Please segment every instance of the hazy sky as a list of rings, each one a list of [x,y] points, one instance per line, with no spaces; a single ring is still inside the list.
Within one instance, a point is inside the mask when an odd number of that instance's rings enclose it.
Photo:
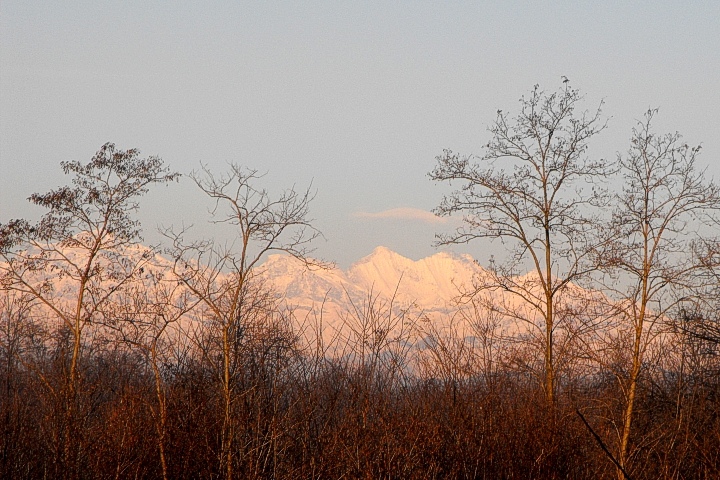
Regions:
[[[449,188],[429,182],[427,174],[444,147],[464,153],[481,153],[497,109],[515,112],[518,98],[537,83],[550,90],[560,87],[563,74],[585,93],[589,109],[603,99],[610,127],[592,143],[591,156],[612,156],[627,149],[631,127],[648,107],[660,107],[657,131],[680,131],[691,144],[703,142],[702,162],[720,179],[720,2],[567,2],[374,2],[186,2],[182,1],[62,2],[1,0],[0,7],[0,222],[19,217],[36,218],[41,211],[26,202],[28,196],[66,183],[58,164],[63,160],[88,160],[105,141],[162,157],[172,168],[187,174],[203,162],[219,173],[232,161],[267,172],[264,184],[272,191],[310,185],[318,193],[310,211],[327,239],[317,242],[317,255],[345,266],[382,244],[415,260],[433,253],[433,233],[449,226],[427,214]],[[211,235],[203,200],[187,180],[155,191],[143,201],[141,218],[149,241],[157,241],[157,224],[194,224],[197,235]],[[485,264],[490,253],[484,244],[463,248]]]

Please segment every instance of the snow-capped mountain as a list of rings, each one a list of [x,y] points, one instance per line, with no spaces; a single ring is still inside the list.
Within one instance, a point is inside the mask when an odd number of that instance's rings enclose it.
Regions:
[[[255,271],[293,313],[301,330],[315,328],[312,323],[321,319],[323,336],[330,340],[335,334],[345,336],[362,328],[396,332],[406,328],[405,320],[440,332],[451,327],[464,331],[471,331],[470,324],[487,316],[485,311],[478,313],[472,310],[474,305],[459,305],[457,300],[462,294],[473,290],[473,285],[489,274],[468,255],[459,255],[443,252],[415,261],[402,256],[384,247],[377,247],[371,254],[359,260],[347,269],[310,267],[290,255],[271,255]],[[133,295],[133,288],[146,287],[148,295],[155,295],[161,285],[171,291],[168,298],[179,298],[190,290],[173,275],[171,262],[140,245],[99,257],[97,267],[88,288],[86,315],[94,315],[94,299],[122,302],[128,300],[121,295]],[[72,301],[77,295],[78,280],[71,263],[82,261],[83,252],[60,247],[44,257],[43,264],[25,272],[24,279],[54,304],[72,316]],[[541,327],[542,317],[518,296],[503,293],[499,290],[487,290],[478,298],[492,304],[492,309],[512,315],[501,314],[502,328],[509,332],[520,332],[535,322]],[[227,272],[215,272],[200,266],[196,279],[218,285],[226,281],[233,281]],[[568,305],[575,305],[575,298],[589,298],[600,294],[585,291],[578,286],[568,285]],[[539,283],[529,274],[515,278],[530,291],[539,289]],[[114,287],[132,272],[132,277],[127,293]],[[199,289],[217,292],[223,291],[208,284]],[[182,322],[192,322],[192,315],[187,315]],[[189,297],[196,298],[196,292]]]
[[[402,302],[412,302],[425,309],[435,309],[443,307],[467,288],[471,288],[473,277],[483,273],[482,268],[468,255],[458,256],[442,252],[417,261],[410,260],[384,247],[377,247],[371,254],[352,265],[347,274],[352,283],[364,289],[373,289],[383,296],[390,297],[397,291],[397,297]]]
[[[493,287],[476,296],[477,304],[469,304],[463,295],[475,291],[474,285],[478,285],[491,274],[484,269],[470,256],[443,252],[415,261],[402,256],[384,247],[377,247],[371,254],[359,260],[344,271],[338,268],[310,270],[291,256],[271,255],[261,268],[261,273],[295,312],[295,317],[301,320],[322,314],[324,327],[330,327],[330,332],[347,332],[349,323],[358,323],[367,320],[370,304],[375,310],[373,314],[387,323],[402,312],[422,330],[467,332],[471,336],[475,321],[486,321],[490,318],[489,305],[499,321],[498,328],[508,334],[519,334],[542,331],[543,319],[540,312],[520,297]],[[558,322],[575,324],[576,330],[598,322],[601,309],[609,304],[601,293],[583,289],[579,285],[568,284],[557,299]],[[514,281],[524,290],[526,296],[541,305],[545,299],[535,272],[515,277]],[[563,315],[563,311],[573,311],[573,315]],[[396,324],[389,329],[396,330],[402,325]],[[473,310],[479,304],[480,311]]]
[[[332,316],[351,309],[353,302],[357,307],[370,298],[375,298],[383,302],[393,301],[393,306],[402,309],[412,307],[416,312],[431,316],[452,311],[453,300],[463,291],[472,287],[473,278],[483,274],[483,269],[468,255],[455,255],[443,252],[415,261],[402,256],[384,247],[377,247],[372,253],[356,262],[346,272],[338,268],[326,269],[309,269],[296,259],[286,255],[271,255],[261,268],[263,276],[271,283],[288,304],[305,311],[322,308],[324,313]]]

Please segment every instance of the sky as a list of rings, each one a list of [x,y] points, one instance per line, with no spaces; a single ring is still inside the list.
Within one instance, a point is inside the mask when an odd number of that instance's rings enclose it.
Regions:
[[[114,142],[119,149],[139,148],[143,155],[159,155],[174,170],[186,174],[205,164],[212,172],[223,173],[231,161],[266,173],[261,183],[270,193],[309,187],[316,193],[309,216],[325,236],[316,243],[314,255],[345,267],[382,245],[415,260],[435,253],[434,234],[457,226],[458,219],[438,219],[430,213],[450,187],[430,181],[427,175],[445,148],[465,154],[481,154],[497,109],[516,113],[519,98],[537,84],[550,91],[560,87],[563,75],[584,93],[587,109],[595,108],[602,100],[609,127],[591,143],[589,155],[605,159],[627,150],[633,125],[649,107],[661,109],[655,125],[658,132],[681,132],[688,143],[704,145],[700,162],[710,177],[720,178],[720,1],[584,2],[422,2],[122,1],[52,2],[3,0],[0,4],[0,223],[13,218],[37,219],[43,211],[27,202],[27,196],[69,183],[59,167],[62,160],[88,161],[104,142]],[[221,236],[208,221],[207,202],[187,177],[175,185],[155,188],[142,200],[140,216],[148,244],[160,241],[158,226],[190,226],[197,237]],[[451,250],[472,255],[483,263],[503,245],[477,242]]]

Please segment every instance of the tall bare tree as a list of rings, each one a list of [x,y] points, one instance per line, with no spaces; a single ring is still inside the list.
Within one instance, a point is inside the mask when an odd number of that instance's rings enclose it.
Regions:
[[[505,112],[498,110],[496,119],[490,127],[491,138],[482,156],[462,156],[448,150],[438,157],[436,167],[430,174],[430,179],[458,184],[460,188],[444,198],[435,212],[440,215],[463,214],[463,224],[454,233],[439,236],[438,244],[468,243],[480,238],[498,239],[509,248],[508,260],[492,264],[487,276],[478,279],[478,290],[502,293],[507,301],[488,305],[500,313],[526,323],[542,340],[542,382],[548,406],[554,405],[556,384],[555,336],[562,316],[561,298],[570,283],[581,280],[595,268],[592,254],[595,241],[594,226],[589,210],[601,200],[592,183],[608,174],[609,168],[607,161],[588,159],[587,152],[589,141],[606,127],[601,118],[601,104],[595,111],[577,111],[583,96],[566,81],[560,90],[548,94],[535,85],[529,96],[520,98],[520,113],[512,118]],[[528,267],[531,274],[520,276]]]
[[[257,171],[246,169],[231,163],[229,173],[217,177],[205,167],[190,175],[198,187],[215,202],[211,215],[213,223],[230,225],[235,230],[237,241],[229,245],[220,245],[212,240],[193,242],[185,241],[184,232],[165,231],[173,243],[174,273],[197,299],[202,307],[200,318],[206,327],[196,338],[206,360],[210,361],[218,375],[224,417],[221,434],[220,467],[226,478],[233,478],[235,462],[236,422],[234,411],[239,396],[238,378],[242,369],[238,353],[257,322],[270,317],[275,304],[274,296],[259,280],[256,269],[267,252],[283,252],[294,256],[309,265],[321,265],[309,258],[309,243],[321,234],[313,227],[308,216],[312,193],[309,189],[301,193],[291,188],[273,199],[267,191],[256,186],[260,179]],[[211,338],[203,337],[203,333],[209,333]]]
[[[628,470],[631,453],[632,428],[639,380],[643,372],[645,356],[660,323],[676,310],[688,308],[694,292],[702,291],[711,277],[704,275],[712,257],[705,256],[705,263],[693,253],[698,245],[710,244],[703,239],[709,225],[717,225],[717,215],[720,210],[720,187],[705,178],[705,172],[698,169],[696,159],[701,149],[684,143],[679,133],[659,135],[652,131],[652,122],[658,111],[651,109],[632,131],[631,146],[626,155],[619,155],[618,162],[624,181],[622,192],[616,196],[612,227],[617,239],[606,262],[614,275],[606,290],[615,300],[621,319],[629,334],[630,364],[626,372],[616,372],[624,394],[624,404],[617,457],[621,467]],[[625,478],[622,469],[618,467],[618,478]]]
[[[81,386],[80,367],[86,333],[99,318],[99,314],[112,298],[130,282],[150,256],[149,251],[136,256],[127,254],[141,239],[139,222],[132,216],[139,209],[138,198],[146,193],[150,184],[170,182],[178,178],[178,174],[169,172],[159,157],[141,158],[138,150],[119,151],[113,143],[103,145],[87,165],[74,161],[60,162],[64,173],[73,175],[72,186],[64,186],[44,194],[33,194],[28,200],[48,210],[35,225],[23,220],[14,220],[0,227],[0,276],[4,287],[33,298],[36,303],[41,304],[55,321],[71,335],[71,352],[64,368],[61,400],[65,411],[61,464],[66,476],[72,478],[78,475],[81,432],[78,423],[78,393]]]

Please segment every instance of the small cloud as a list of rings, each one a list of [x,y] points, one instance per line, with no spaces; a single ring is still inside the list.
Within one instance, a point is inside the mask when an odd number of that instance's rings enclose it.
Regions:
[[[352,215],[357,218],[376,219],[394,219],[420,221],[422,222],[438,224],[447,222],[447,218],[437,216],[431,212],[425,210],[414,208],[404,207],[402,208],[395,208],[377,212],[356,212]]]

